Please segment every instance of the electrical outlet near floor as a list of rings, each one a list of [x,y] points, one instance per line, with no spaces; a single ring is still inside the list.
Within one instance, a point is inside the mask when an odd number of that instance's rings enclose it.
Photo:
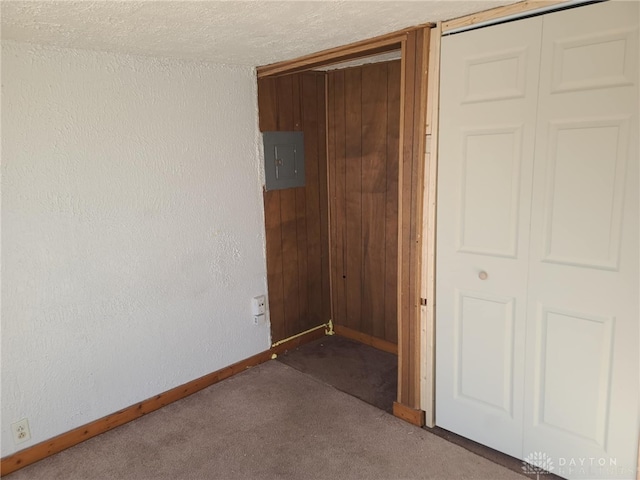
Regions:
[[[14,444],[19,444],[24,442],[30,439],[31,437],[28,421],[26,418],[12,424],[11,427],[14,439]]]

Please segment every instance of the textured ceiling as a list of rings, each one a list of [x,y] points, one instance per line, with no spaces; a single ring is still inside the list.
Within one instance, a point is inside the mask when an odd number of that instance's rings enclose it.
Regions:
[[[44,45],[148,55],[196,59],[219,63],[257,66],[297,57],[302,55],[368,38],[418,24],[451,18],[514,2],[509,0],[362,1],[186,1],[19,1],[1,0],[2,38]]]

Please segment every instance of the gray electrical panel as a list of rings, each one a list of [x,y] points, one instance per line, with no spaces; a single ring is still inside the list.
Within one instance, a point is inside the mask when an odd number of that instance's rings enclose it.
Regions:
[[[263,132],[263,138],[264,146],[266,190],[274,190],[292,188],[305,186],[304,138],[303,132]]]

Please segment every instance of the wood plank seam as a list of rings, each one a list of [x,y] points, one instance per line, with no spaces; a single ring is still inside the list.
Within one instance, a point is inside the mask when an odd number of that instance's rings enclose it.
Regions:
[[[327,74],[323,72],[316,77],[316,109],[318,113],[317,130],[317,137],[323,141],[318,140],[318,169],[320,182],[318,188],[321,213],[320,217],[321,237],[321,260],[322,282],[322,318],[331,320],[333,316],[331,273],[330,274],[331,256],[330,240],[331,236],[331,218],[329,208],[329,183],[330,175],[328,161],[329,157],[328,150],[327,114],[329,99],[327,93]]]
[[[278,200],[279,204],[279,215],[280,220],[279,224],[280,228],[280,250],[281,254],[280,256],[280,260],[282,264],[282,290],[283,294],[282,319],[282,328],[286,338],[289,334],[289,329],[288,331],[286,308],[287,310],[287,303],[285,300],[286,285],[285,278],[284,259],[282,253],[284,250],[284,243],[282,229],[282,199],[280,195]]]
[[[385,207],[384,218],[384,228],[383,237],[386,242],[387,236],[387,207],[389,167],[389,138],[390,134],[389,127],[389,122],[390,110],[389,106],[390,102],[389,97],[389,68],[387,64],[385,83],[386,105],[387,107],[385,113],[385,145],[384,150],[386,155],[385,168],[385,187],[384,203]],[[386,281],[383,290],[383,298],[382,302],[383,308],[383,325],[385,338],[389,338],[388,325],[388,319],[386,318],[387,306],[387,294]],[[387,263],[387,248],[384,249],[383,270],[386,279],[387,273],[386,269]],[[397,353],[397,344],[396,346],[396,355]]]

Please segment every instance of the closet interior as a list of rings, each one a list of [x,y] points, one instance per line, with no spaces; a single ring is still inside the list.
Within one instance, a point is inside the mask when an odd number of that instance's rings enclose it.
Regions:
[[[312,71],[259,80],[260,131],[302,131],[304,136],[305,186],[264,191],[270,311],[273,342],[289,338],[331,321],[338,336],[318,339],[294,352],[286,354],[282,360],[293,366],[315,374],[364,400],[390,411],[396,398],[397,372],[398,181],[400,110],[400,58],[392,60],[321,71]]]

